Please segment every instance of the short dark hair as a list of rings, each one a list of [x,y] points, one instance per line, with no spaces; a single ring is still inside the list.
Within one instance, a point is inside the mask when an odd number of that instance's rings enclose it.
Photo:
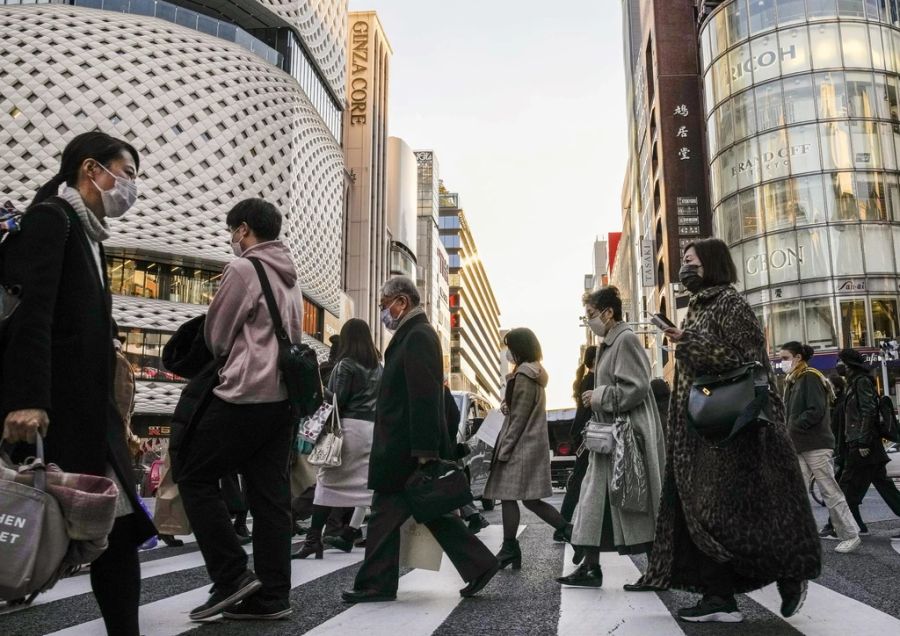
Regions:
[[[374,344],[370,328],[364,320],[354,318],[347,321],[343,326],[341,330],[336,361],[348,358],[354,360],[364,367],[370,369],[376,368],[380,360],[379,354]]]
[[[613,319],[620,322],[623,318],[622,300],[618,288],[614,286],[606,286],[598,290],[585,294],[583,301],[587,304],[600,311],[611,309],[613,310]]]
[[[275,205],[260,198],[250,198],[239,202],[228,212],[226,222],[229,228],[234,229],[245,222],[256,237],[263,241],[275,240],[279,237],[282,224],[282,215]]]
[[[791,341],[784,344],[780,347],[781,349],[790,352],[793,356],[800,355],[803,360],[806,361],[810,360],[815,354],[814,349],[808,345],[795,341]]]
[[[703,267],[703,275],[702,279],[704,287],[711,287],[721,285],[733,284],[737,282],[737,270],[727,245],[723,240],[716,238],[703,238],[690,243],[685,247],[684,253],[693,247]]]
[[[527,328],[516,328],[508,332],[504,339],[504,343],[509,349],[516,363],[520,364],[528,362],[540,362],[542,359],[542,353],[541,346],[536,336],[533,331]]]

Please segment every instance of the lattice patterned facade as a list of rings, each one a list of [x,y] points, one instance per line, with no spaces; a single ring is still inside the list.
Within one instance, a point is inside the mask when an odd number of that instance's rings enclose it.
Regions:
[[[128,254],[147,254],[162,260],[220,268],[232,258],[224,220],[226,211],[239,199],[259,195],[275,203],[285,215],[283,237],[295,260],[304,294],[332,314],[341,314],[341,263],[344,162],[342,150],[293,77],[236,44],[159,19],[63,5],[0,6],[0,199],[27,204],[37,187],[54,175],[64,146],[75,134],[97,128],[131,141],[141,154],[140,199],[124,218],[111,222],[112,234],[107,247]],[[206,306],[117,296],[114,307],[120,326],[172,331],[186,319],[206,311]],[[169,413],[181,386],[147,382],[140,389],[138,412]],[[324,42],[335,31],[328,21],[343,3],[335,0],[291,4],[317,14],[299,23]],[[327,53],[320,42],[318,54],[327,62]],[[343,52],[343,41],[334,41],[332,47]],[[334,87],[343,93],[343,75]]]

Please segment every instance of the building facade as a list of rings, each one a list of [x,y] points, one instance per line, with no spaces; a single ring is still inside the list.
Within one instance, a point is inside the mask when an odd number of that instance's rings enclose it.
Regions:
[[[389,137],[386,174],[387,181],[386,218],[387,232],[390,243],[389,275],[394,276],[401,275],[416,280],[417,272],[417,167],[415,155],[407,143],[398,137]]]
[[[771,353],[783,342],[796,339],[833,354],[839,347],[870,348],[898,336],[898,292],[900,284],[900,23],[899,3],[825,0],[749,2],[734,0],[722,3],[703,19],[700,36],[715,233],[728,243],[739,271],[741,287],[765,328]],[[818,366],[833,367],[834,355],[817,355],[813,360]]]
[[[450,277],[449,301],[451,317],[451,385],[452,389],[476,392],[498,406],[502,399],[503,374],[499,363],[500,337],[500,310],[464,212],[459,205],[458,193],[440,192],[440,238],[448,253]]]
[[[388,340],[379,317],[379,290],[390,274],[391,242],[388,232],[386,207],[387,187],[388,117],[388,93],[389,67],[392,50],[376,13],[372,12],[349,13],[349,20],[346,56],[346,91],[348,103],[344,119],[344,149],[347,168],[350,172],[352,184],[345,228],[344,286],[354,305],[355,316],[369,322],[377,347],[383,351]]]
[[[294,2],[289,11],[273,1],[250,2],[252,15],[225,1],[192,9],[184,3],[155,0],[78,0],[22,6],[5,0],[0,5],[0,46],[4,61],[0,74],[0,196],[24,207],[36,189],[55,174],[64,145],[77,134],[97,128],[130,141],[141,154],[138,203],[122,219],[110,220],[111,236],[106,245],[114,314],[138,379],[135,429],[141,436],[165,435],[183,384],[161,366],[161,350],[175,329],[186,320],[205,312],[231,253],[224,215],[238,200],[257,195],[274,202],[284,214],[283,239],[294,258],[305,299],[304,331],[319,347],[327,326],[339,320],[341,304],[341,248],[344,165],[340,142],[344,96],[346,1],[326,0]]]
[[[415,151],[417,166],[418,179],[417,232],[417,252],[418,262],[416,280],[422,296],[423,305],[432,324],[440,337],[444,359],[444,374],[450,376],[450,349],[449,267],[447,250],[441,241],[439,228],[440,216],[440,191],[439,164],[434,152],[429,150]]]

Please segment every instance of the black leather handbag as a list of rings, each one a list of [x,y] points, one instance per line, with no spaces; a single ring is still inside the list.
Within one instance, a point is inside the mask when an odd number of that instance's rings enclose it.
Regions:
[[[767,376],[761,364],[753,361],[720,374],[695,377],[689,396],[688,407],[688,421],[692,428],[705,439],[720,443],[727,442],[749,425],[769,419],[762,413],[768,402],[768,381]]]
[[[404,494],[413,516],[418,523],[426,523],[471,503],[473,498],[466,474],[454,463],[440,460],[426,464],[415,470],[406,483]]]

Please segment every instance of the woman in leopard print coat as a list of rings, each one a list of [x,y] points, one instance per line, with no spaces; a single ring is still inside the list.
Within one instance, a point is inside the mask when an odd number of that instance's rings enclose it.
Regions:
[[[806,581],[820,575],[821,553],[815,525],[792,443],[784,422],[784,407],[774,383],[764,334],[749,304],[732,286],[737,274],[726,245],[717,239],[704,239],[686,248],[681,280],[692,294],[682,328],[666,330],[670,340],[676,342],[676,379],[667,426],[666,470],[654,544],[642,588],[675,588],[704,594],[700,605],[678,612],[682,620],[742,621],[733,596],[777,582],[783,598],[782,614],[793,615],[805,597]],[[769,412],[774,423],[748,430],[723,447],[715,447],[686,425],[688,400],[694,376],[722,373],[754,360],[762,364],[769,374]]]

